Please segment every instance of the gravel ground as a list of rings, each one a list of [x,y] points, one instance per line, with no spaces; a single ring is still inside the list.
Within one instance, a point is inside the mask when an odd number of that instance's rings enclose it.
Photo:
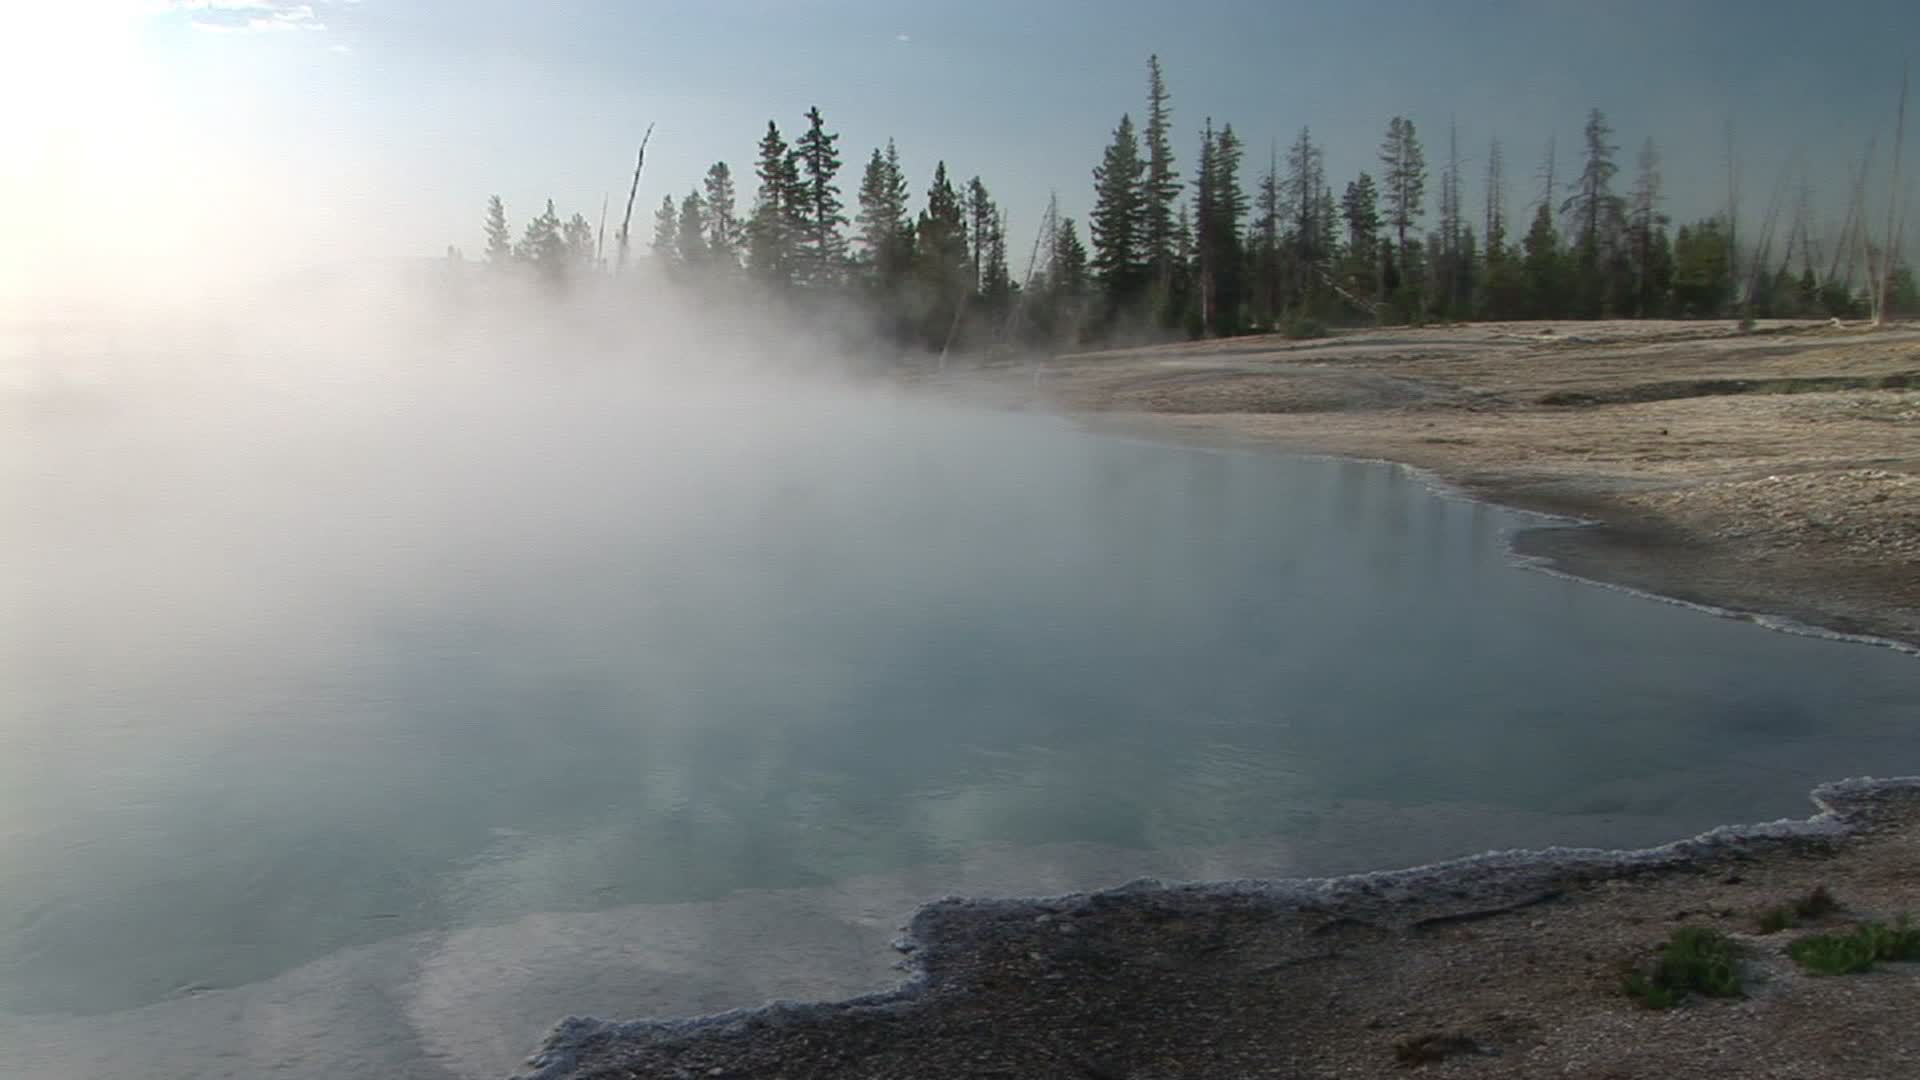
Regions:
[[[848,1004],[777,1006],[689,1022],[611,1024],[575,1019],[561,1025],[527,1076],[545,1080],[730,1077],[783,1078],[1085,1077],[1089,1080],[1195,1077],[1374,1077],[1410,1073],[1488,1077],[1907,1077],[1920,1054],[1920,965],[1891,964],[1867,975],[1825,978],[1803,974],[1785,953],[1794,938],[1913,910],[1920,863],[1920,781],[1840,786],[1819,793],[1826,812],[1803,824],[1728,830],[1642,853],[1559,852],[1492,856],[1417,870],[1318,881],[1151,886],[1033,901],[940,901],[923,908],[907,927],[913,979],[901,990]],[[1646,965],[1658,945],[1680,926],[1710,927],[1732,934],[1748,989],[1737,999],[1692,999],[1669,1011],[1649,1011],[1620,992],[1624,971]],[[1828,888],[1842,908],[1784,933],[1761,934],[1757,914],[1819,887]]]

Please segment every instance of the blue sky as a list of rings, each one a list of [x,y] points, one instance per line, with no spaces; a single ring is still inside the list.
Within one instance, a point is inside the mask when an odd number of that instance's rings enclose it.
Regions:
[[[1472,207],[1489,136],[1504,139],[1513,204],[1535,197],[1534,171],[1549,136],[1557,136],[1569,171],[1589,105],[1609,113],[1627,170],[1641,139],[1652,135],[1664,153],[1670,212],[1685,219],[1714,211],[1724,197],[1723,123],[1735,117],[1749,213],[1758,216],[1785,163],[1802,154],[1827,218],[1837,219],[1847,168],[1877,130],[1884,164],[1903,53],[1920,37],[1920,6],[1893,0],[1857,0],[1835,15],[1777,2],[1355,2],[1327,4],[1217,0],[1173,5],[1125,0],[979,0],[969,5],[863,0],[715,0],[703,4],[602,0],[73,0],[121,12],[129,25],[112,56],[137,58],[137,83],[96,62],[113,99],[164,104],[168,145],[194,147],[145,167],[179,173],[173,191],[210,193],[196,212],[213,218],[222,203],[279,223],[275,244],[288,258],[477,251],[483,199],[501,193],[517,225],[547,197],[593,218],[610,192],[617,216],[634,145],[648,120],[659,123],[635,217],[642,232],[662,194],[684,192],[717,158],[749,172],[756,139],[770,117],[791,134],[815,103],[841,135],[849,204],[866,154],[890,135],[898,140],[919,196],[937,158],[961,177],[980,174],[1010,212],[1016,250],[1028,244],[1050,189],[1058,189],[1065,212],[1084,215],[1093,167],[1121,111],[1141,111],[1147,54],[1160,53],[1171,85],[1181,162],[1191,160],[1203,117],[1232,122],[1249,147],[1249,187],[1271,146],[1311,124],[1337,189],[1362,168],[1377,170],[1376,150],[1388,117],[1404,113],[1417,123],[1437,176],[1450,120],[1457,123]],[[100,60],[98,44],[75,23],[48,48]],[[119,112],[110,99],[88,116]]]

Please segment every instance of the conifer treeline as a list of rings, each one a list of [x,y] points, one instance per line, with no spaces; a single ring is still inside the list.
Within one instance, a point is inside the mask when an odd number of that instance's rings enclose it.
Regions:
[[[1124,113],[1096,167],[1087,229],[1049,207],[1021,282],[1010,268],[1006,217],[979,176],[960,183],[939,161],[916,214],[909,180],[892,139],[866,160],[850,217],[841,193],[839,141],[816,106],[791,144],[771,119],[759,143],[751,204],[741,212],[730,166],[718,161],[684,197],[665,197],[656,212],[651,250],[672,277],[711,288],[752,288],[800,302],[859,302],[882,334],[934,350],[1012,345],[1058,348],[1116,338],[1198,337],[1276,331],[1305,336],[1328,325],[1468,319],[1855,316],[1865,307],[1851,252],[1820,257],[1803,211],[1784,241],[1736,247],[1724,217],[1714,217],[1673,228],[1663,212],[1660,155],[1650,138],[1642,144],[1624,194],[1613,128],[1598,108],[1588,113],[1578,174],[1562,184],[1551,142],[1525,234],[1512,240],[1504,148],[1497,138],[1487,146],[1479,213],[1464,205],[1462,148],[1450,129],[1437,177],[1413,121],[1396,115],[1387,122],[1376,172],[1362,170],[1335,194],[1310,128],[1273,152],[1247,189],[1244,145],[1230,124],[1206,118],[1185,177],[1173,146],[1171,98],[1158,59],[1150,57],[1144,130]],[[556,279],[602,267],[593,231],[579,213],[562,223],[550,201],[515,242],[498,196],[489,200],[485,223],[489,262],[530,265]],[[1910,269],[1899,269],[1893,289],[1895,310],[1920,308]]]

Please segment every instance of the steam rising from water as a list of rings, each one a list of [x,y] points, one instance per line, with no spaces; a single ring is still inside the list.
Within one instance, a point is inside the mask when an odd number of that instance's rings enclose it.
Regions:
[[[618,285],[566,298],[428,267],[428,277],[294,281],[216,315],[14,328],[1,381],[0,686],[0,1057],[52,1076],[249,1073],[478,1075],[497,1070],[559,1012],[682,1012],[871,989],[884,980],[883,941],[914,901],[951,889],[1032,894],[1105,884],[1140,873],[1208,876],[1353,870],[1524,843],[1647,844],[1731,820],[1798,812],[1812,783],[1915,757],[1920,671],[1907,656],[1785,636],[1510,568],[1500,542],[1515,518],[1483,505],[1434,498],[1401,472],[1372,465],[1183,451],[1086,437],[1059,420],[934,405],[859,376],[882,358],[821,320],[805,328]]]

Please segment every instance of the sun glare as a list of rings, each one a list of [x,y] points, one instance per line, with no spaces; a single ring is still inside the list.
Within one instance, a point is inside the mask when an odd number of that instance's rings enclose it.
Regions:
[[[96,276],[108,262],[106,244],[123,256],[154,244],[167,227],[153,215],[125,213],[130,205],[149,206],[173,184],[188,151],[183,129],[170,109],[171,87],[165,66],[142,38],[146,22],[161,8],[149,0],[82,0],[32,6],[10,17],[16,23],[0,42],[0,136],[7,150],[0,171],[0,204],[19,208],[24,233],[0,267],[0,293],[14,299],[33,292],[67,291],[84,276]]]

